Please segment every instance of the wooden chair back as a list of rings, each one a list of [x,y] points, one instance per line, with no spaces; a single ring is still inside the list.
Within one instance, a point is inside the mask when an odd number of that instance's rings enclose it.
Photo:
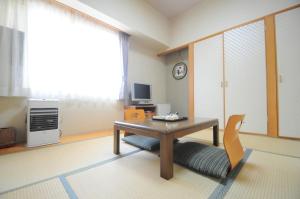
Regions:
[[[141,121],[145,120],[145,114],[144,110],[140,109],[125,109],[124,115],[124,119],[127,120],[132,120]]]
[[[229,119],[226,126],[223,139],[225,150],[230,161],[231,166],[231,170],[237,166],[237,165],[243,157],[244,153],[244,151],[239,139],[239,135],[238,134],[243,120],[245,116],[246,115],[231,115]]]

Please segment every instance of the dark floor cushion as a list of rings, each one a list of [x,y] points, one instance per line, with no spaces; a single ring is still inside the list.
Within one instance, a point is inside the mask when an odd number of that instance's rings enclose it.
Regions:
[[[160,147],[160,140],[156,138],[149,137],[138,135],[131,135],[123,138],[121,139],[127,143],[131,144],[140,148],[151,151],[156,150],[158,150]]]
[[[132,135],[122,138],[122,140],[125,141],[125,142],[135,146],[146,150],[153,151],[158,150],[160,147],[160,141],[159,139],[145,136],[137,135]],[[178,139],[174,139],[174,143],[178,142]]]
[[[230,163],[225,150],[212,146],[202,144],[194,142],[187,142],[183,143],[179,143],[175,145],[174,150],[174,161],[179,164],[202,174],[214,177],[221,178],[225,178],[230,170]]]

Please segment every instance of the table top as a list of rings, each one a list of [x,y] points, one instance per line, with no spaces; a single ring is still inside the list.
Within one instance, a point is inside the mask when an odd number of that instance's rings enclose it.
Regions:
[[[202,128],[207,128],[207,126],[214,126],[218,124],[218,119],[214,118],[193,118],[191,119],[174,122],[156,121],[151,119],[147,119],[143,121],[128,120],[128,121],[123,120],[121,121],[116,121],[113,123],[117,126],[126,127],[145,130],[152,131],[154,131],[162,133],[171,133],[179,131],[181,131],[192,128],[199,128],[204,127]]]

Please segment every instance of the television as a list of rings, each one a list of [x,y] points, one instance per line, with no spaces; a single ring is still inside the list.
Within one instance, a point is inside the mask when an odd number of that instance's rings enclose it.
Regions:
[[[134,83],[133,82],[131,89],[131,97],[133,102],[140,104],[147,104],[151,101],[152,97],[151,95],[152,89],[150,84]]]

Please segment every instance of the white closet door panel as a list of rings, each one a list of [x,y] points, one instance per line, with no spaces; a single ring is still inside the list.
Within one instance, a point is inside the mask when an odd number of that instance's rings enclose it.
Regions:
[[[219,126],[222,130],[224,127],[224,119],[223,88],[221,87],[221,83],[223,80],[223,39],[222,34],[209,39],[196,43],[194,49],[194,90],[194,99],[195,117],[204,117],[219,118]]]
[[[277,61],[279,77],[278,87],[279,93],[279,136],[294,137],[300,138],[300,76],[299,78],[300,70],[300,27],[299,23],[300,19],[300,7],[281,14],[277,15],[275,19],[276,21],[276,34],[277,56]]]
[[[267,134],[267,113],[266,80],[265,40],[264,24],[263,20],[247,25],[224,33],[225,74],[225,78],[228,83],[225,90],[226,94],[225,104],[226,110],[226,121],[231,114],[244,114],[246,115],[244,123],[242,126],[241,131],[253,133]]]

